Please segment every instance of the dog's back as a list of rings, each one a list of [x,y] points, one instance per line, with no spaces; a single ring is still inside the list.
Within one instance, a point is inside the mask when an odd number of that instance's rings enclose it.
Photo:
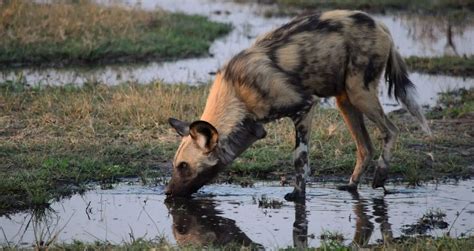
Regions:
[[[392,43],[387,29],[363,12],[337,10],[323,13],[314,13],[297,17],[287,24],[258,38],[253,46],[243,51],[232,59],[224,69],[226,79],[233,81],[237,85],[241,84],[253,89],[258,100],[269,98],[273,102],[267,106],[282,106],[299,101],[310,95],[325,97],[339,95],[344,88],[348,74],[364,74],[364,81],[367,85],[380,76],[386,64]]]

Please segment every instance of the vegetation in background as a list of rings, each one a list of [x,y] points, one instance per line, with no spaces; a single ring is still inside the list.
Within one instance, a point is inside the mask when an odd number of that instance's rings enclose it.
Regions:
[[[269,0],[263,2],[270,3],[275,3],[282,6],[309,9],[356,9],[374,12],[384,12],[389,10],[423,12],[435,12],[458,11],[474,11],[474,2],[467,0],[440,0],[436,1],[430,0],[420,0],[416,1],[406,0]],[[238,1],[247,1],[245,0],[235,0]]]
[[[474,91],[470,90],[462,89],[454,91],[450,91],[443,93],[439,94],[439,100],[438,105],[429,111],[428,115],[430,118],[439,119],[453,118],[458,119],[468,118],[473,116],[474,106]]]
[[[137,9],[131,9],[118,6],[100,6],[88,0],[81,0],[68,2],[60,1],[53,4],[40,4],[33,1],[19,0],[11,0],[0,4],[0,67],[9,67],[21,65],[37,65],[50,64],[55,65],[154,60],[163,60],[172,58],[198,56],[207,52],[212,40],[230,31],[230,25],[222,24],[209,21],[204,17],[179,14],[172,14],[161,11],[155,11],[151,12]]]
[[[159,83],[144,85],[131,84],[112,87],[101,85],[50,87],[26,87],[21,80],[1,84],[0,93],[0,188],[0,214],[11,210],[44,205],[52,199],[84,188],[85,184],[94,181],[106,184],[123,177],[141,177],[145,183],[147,178],[162,177],[170,172],[170,163],[180,139],[167,123],[169,116],[189,121],[199,118],[204,106],[209,86],[166,85]],[[436,108],[438,113],[431,113],[434,135],[432,139],[422,134],[413,118],[404,113],[391,115],[401,130],[400,139],[395,147],[391,171],[393,175],[404,178],[412,184],[416,184],[423,180],[445,176],[461,177],[472,173],[468,165],[474,162],[472,132],[473,92],[465,89],[458,102]],[[355,162],[355,145],[338,111],[334,109],[317,109],[315,114],[310,149],[311,161],[315,177],[322,178],[329,176],[350,176]],[[239,181],[236,177],[277,178],[293,172],[292,153],[294,146],[294,129],[290,120],[284,119],[266,125],[268,134],[265,139],[258,142],[237,159],[222,179]],[[380,150],[381,134],[369,123],[375,148]],[[372,169],[369,169],[367,177],[371,178]]]
[[[449,75],[470,77],[474,76],[474,56],[465,57],[455,56],[431,57],[433,58],[426,57],[422,57],[412,56],[405,59],[406,62],[412,70],[424,72],[432,74],[444,74]]]
[[[151,12],[137,9],[128,9],[118,6],[100,6],[87,0],[55,2],[54,4],[40,4],[24,0],[12,0],[0,5],[0,69],[24,65],[53,65],[58,66],[75,64],[106,63],[155,60],[159,61],[173,58],[198,56],[207,52],[212,40],[230,31],[230,26],[209,21],[204,17],[155,11]],[[335,8],[357,8],[363,6],[378,9],[378,6],[404,8],[443,8],[447,6],[454,9],[471,10],[471,5],[466,1],[438,1],[437,3],[421,4],[416,1],[364,1],[341,0],[337,1],[318,1],[304,0],[294,1],[276,0],[279,4],[308,8],[322,7]],[[435,57],[434,58],[412,57],[405,59],[413,70],[431,73],[439,73],[460,76],[474,76],[474,57]],[[466,23],[466,14],[461,13],[450,17],[452,23]]]

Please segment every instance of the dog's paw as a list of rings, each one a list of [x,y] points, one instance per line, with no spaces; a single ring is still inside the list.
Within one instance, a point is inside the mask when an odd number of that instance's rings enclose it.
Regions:
[[[349,183],[351,184],[341,185],[336,187],[336,189],[343,191],[353,192],[357,192],[358,187],[356,183]]]
[[[378,167],[376,167],[374,174],[372,185],[372,188],[377,189],[375,188],[383,187],[384,189],[385,181],[387,180],[388,174],[388,168]]]

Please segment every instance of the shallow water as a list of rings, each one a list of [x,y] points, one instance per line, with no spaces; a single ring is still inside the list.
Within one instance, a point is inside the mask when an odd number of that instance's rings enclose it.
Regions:
[[[292,187],[282,187],[275,183],[258,183],[252,188],[244,188],[232,185],[206,185],[194,199],[177,200],[164,203],[163,187],[145,187],[138,185],[121,184],[111,190],[94,190],[52,204],[51,209],[42,214],[25,212],[0,218],[0,225],[6,236],[0,235],[0,242],[30,246],[41,231],[48,228],[51,236],[57,234],[59,242],[71,242],[75,240],[90,242],[98,240],[117,244],[130,241],[131,237],[151,239],[157,236],[163,237],[175,244],[224,244],[231,241],[246,244],[254,243],[269,248],[293,246],[319,246],[321,242],[320,236],[326,231],[337,232],[343,235],[345,244],[353,242],[360,246],[377,243],[383,239],[387,240],[401,236],[408,225],[416,223],[427,212],[440,210],[446,214],[445,220],[449,225],[444,229],[434,229],[425,233],[434,236],[440,236],[450,231],[450,235],[455,237],[464,234],[474,234],[474,201],[473,196],[474,182],[470,180],[440,184],[428,184],[422,187],[410,188],[400,185],[391,185],[387,188],[395,193],[384,196],[382,191],[372,189],[363,185],[358,196],[336,190],[333,183],[315,183],[310,185],[306,202],[302,205],[283,201],[283,195],[291,191]],[[256,201],[263,196],[283,202],[280,209],[259,208]],[[46,233],[43,239],[49,238]]]

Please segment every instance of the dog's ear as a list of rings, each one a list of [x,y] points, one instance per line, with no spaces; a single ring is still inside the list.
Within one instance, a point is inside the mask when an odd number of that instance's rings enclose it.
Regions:
[[[183,137],[189,135],[189,129],[190,123],[178,120],[178,119],[173,118],[169,118],[168,121],[170,125],[174,128],[179,135]]]
[[[202,150],[206,153],[212,152],[217,145],[219,136],[216,128],[209,123],[208,122],[199,120],[192,123],[189,127],[189,133],[192,138]]]

